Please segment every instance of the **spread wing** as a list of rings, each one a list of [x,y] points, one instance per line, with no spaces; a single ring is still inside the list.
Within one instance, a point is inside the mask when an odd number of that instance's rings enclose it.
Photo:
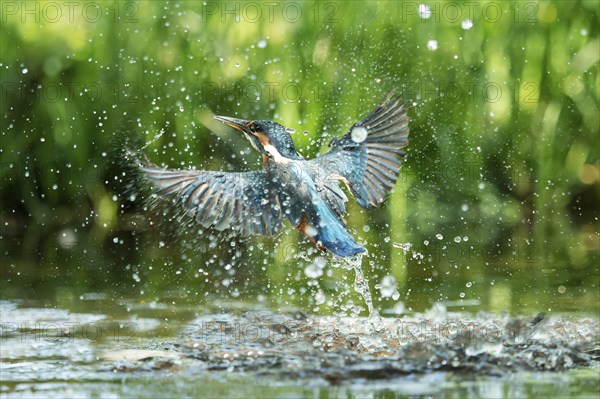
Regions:
[[[206,228],[210,227],[220,231],[227,229],[235,230],[241,235],[251,235],[256,234],[271,235],[277,232],[283,221],[281,208],[278,197],[273,191],[266,171],[262,170],[258,171],[237,173],[231,172],[204,171],[189,169],[162,169],[155,165],[146,163],[140,166],[147,179],[157,188],[156,195],[169,198],[174,202],[181,205],[186,213],[196,222]]]
[[[313,178],[333,209],[341,216],[346,212],[344,203],[348,200],[339,186],[339,181],[343,181],[361,206],[367,208],[381,204],[395,184],[398,177],[402,161],[405,155],[400,149],[407,145],[409,132],[407,111],[399,97],[394,97],[394,90],[367,116],[353,125],[348,132],[339,139],[333,139],[330,144],[331,150],[327,153],[308,162]]]

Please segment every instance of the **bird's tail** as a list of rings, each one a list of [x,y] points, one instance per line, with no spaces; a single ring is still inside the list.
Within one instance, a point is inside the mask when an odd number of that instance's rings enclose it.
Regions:
[[[316,206],[316,214],[311,218],[316,234],[311,238],[316,241],[317,245],[323,247],[334,254],[341,257],[350,257],[366,250],[359,245],[349,233],[341,221],[325,203],[322,202]]]

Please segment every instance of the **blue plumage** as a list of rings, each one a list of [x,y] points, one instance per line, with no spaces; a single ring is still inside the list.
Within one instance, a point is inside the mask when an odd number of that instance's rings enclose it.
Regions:
[[[235,118],[216,116],[217,120],[243,132],[254,148],[263,155],[264,170],[251,172],[233,173],[193,170],[162,169],[149,163],[141,164],[141,168],[158,189],[157,194],[175,199],[198,224],[218,230],[232,229],[243,235],[255,234],[272,235],[279,229],[285,217],[321,249],[326,249],[338,256],[349,257],[364,251],[347,230],[343,220],[347,198],[338,185],[342,181],[363,208],[381,204],[396,182],[404,154],[400,149],[408,144],[408,117],[399,97],[393,98],[392,91],[367,117],[355,124],[342,138],[331,140],[331,152],[306,162],[296,151],[289,130],[274,121],[260,120],[249,121]]]
[[[349,233],[338,217],[334,213],[322,200],[316,207],[318,223],[317,234],[313,237],[316,242],[334,254],[341,257],[350,257],[365,251],[363,247],[359,245]]]

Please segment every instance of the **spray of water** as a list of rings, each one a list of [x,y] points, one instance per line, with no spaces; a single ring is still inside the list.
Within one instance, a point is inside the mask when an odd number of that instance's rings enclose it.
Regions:
[[[361,295],[367,307],[369,314],[369,321],[372,326],[376,326],[382,318],[377,310],[374,306],[372,296],[368,282],[368,280],[363,273],[362,266],[363,254],[362,253],[349,258],[343,258],[342,263],[343,267],[348,270],[353,270],[355,274],[354,287],[355,291]]]

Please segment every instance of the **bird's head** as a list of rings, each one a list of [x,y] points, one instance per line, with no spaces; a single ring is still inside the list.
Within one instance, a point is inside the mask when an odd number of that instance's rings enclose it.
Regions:
[[[221,116],[214,116],[215,119],[227,125],[243,132],[245,136],[256,150],[267,156],[275,156],[279,155],[293,159],[299,159],[300,157],[296,151],[290,134],[294,130],[285,127],[278,123],[268,120],[245,120],[236,118]]]

